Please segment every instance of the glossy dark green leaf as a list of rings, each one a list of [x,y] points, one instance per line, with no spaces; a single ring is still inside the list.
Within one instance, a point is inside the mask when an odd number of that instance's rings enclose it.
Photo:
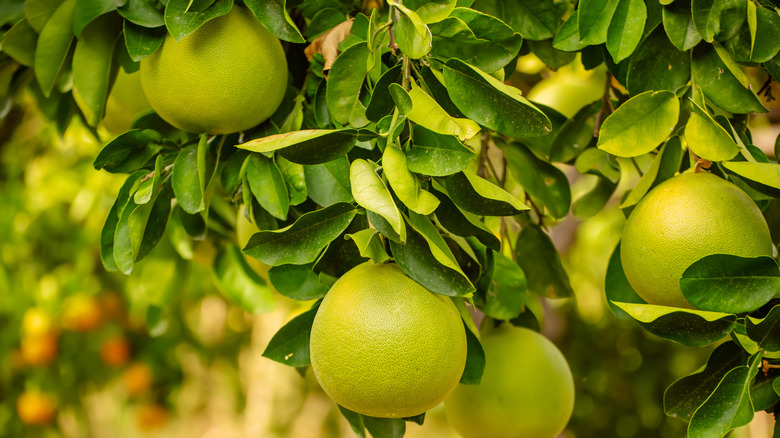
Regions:
[[[644,154],[653,150],[671,134],[678,121],[679,115],[679,100],[675,94],[669,91],[648,91],[631,98],[620,106],[609,116],[605,119],[600,131],[597,147],[611,154],[622,157],[633,157]]]
[[[114,240],[118,222],[125,207],[129,202],[131,194],[131,190],[139,179],[147,173],[143,171],[138,171],[128,176],[118,193],[117,197],[108,214],[101,232],[100,241],[100,253],[102,264],[107,271],[117,271],[119,268],[114,257]]]
[[[385,250],[380,233],[374,229],[364,229],[355,233],[346,235],[346,238],[353,241],[357,247],[361,255],[366,258],[370,258],[375,263],[382,263],[389,259],[389,256]]]
[[[405,422],[403,419],[395,418],[379,418],[361,415],[365,426],[373,438],[401,438],[404,436],[406,428]]]
[[[309,349],[311,328],[319,306],[319,302],[309,310],[295,317],[277,331],[271,339],[263,353],[262,356],[283,364],[295,367],[304,367],[311,364],[310,360]]]
[[[756,378],[752,383],[750,389],[750,396],[753,406],[754,411],[757,412],[764,410],[771,410],[780,400],[780,396],[775,391],[773,387],[774,382],[777,378],[777,376],[773,376],[763,373],[759,373]]]
[[[134,244],[135,249],[135,261],[137,262],[144,258],[159,242],[163,238],[170,215],[171,211],[171,202],[173,194],[170,186],[166,184],[158,194],[155,193],[154,197],[150,199],[148,216],[145,212],[143,219],[136,225],[131,222],[131,228],[138,228],[137,234],[141,236]]]
[[[394,107],[394,102],[389,90],[390,85],[394,83],[400,84],[402,76],[401,63],[386,71],[375,85],[371,98],[366,108],[366,117],[373,122],[377,122],[383,117],[391,113]]]
[[[459,236],[474,236],[484,245],[496,251],[500,250],[500,240],[485,225],[476,215],[462,210],[455,205],[446,194],[443,193],[439,198],[441,202],[436,212],[436,216],[440,223],[449,231]]]
[[[747,335],[759,345],[762,349],[773,352],[780,351],[780,305],[775,305],[765,317],[759,319],[748,316],[746,319],[746,325]]]
[[[668,387],[664,394],[664,410],[667,416],[680,418],[687,421],[691,418],[696,410],[707,400],[723,377],[731,370],[739,366],[744,366],[747,362],[748,356],[735,342],[725,342],[714,349],[709,358],[704,368],[700,371],[681,378]]]
[[[243,250],[244,253],[272,266],[287,264],[305,264],[313,262],[324,248],[347,228],[357,213],[356,208],[349,203],[338,203],[322,209],[309,212],[302,215],[291,225],[279,230],[269,231],[261,231],[253,235]]]
[[[701,44],[695,47],[692,52],[691,73],[694,81],[714,104],[726,111],[741,114],[755,112],[763,113],[767,111],[762,105],[756,95],[749,87],[747,77],[741,67],[737,66],[725,50],[716,50],[713,46]]]
[[[528,46],[529,50],[539,57],[547,66],[554,70],[556,70],[569,64],[576,58],[576,54],[566,51],[561,51],[553,46],[553,38],[539,41],[528,40]]]
[[[388,0],[388,4],[395,7],[400,13],[395,24],[395,31],[396,41],[400,50],[412,59],[418,59],[424,57],[430,52],[432,45],[432,37],[430,29],[422,20],[416,12],[393,0]]]
[[[74,37],[72,29],[72,21],[77,0],[65,0],[54,12],[41,31],[37,41],[34,60],[35,76],[45,96],[48,98],[63,68],[68,57],[72,41]]]
[[[505,320],[517,317],[523,310],[525,305],[526,285],[526,278],[522,269],[510,259],[501,253],[494,251],[494,269],[490,286],[484,298],[484,304],[480,308],[486,315],[496,319]]]
[[[595,45],[605,43],[607,39],[608,28],[618,5],[619,0],[582,0],[579,4],[577,9],[580,40],[589,45]]]
[[[734,328],[736,321],[736,315],[726,313],[687,309],[647,304],[641,304],[614,302],[614,304],[627,313],[641,324],[645,330],[660,337],[671,340],[689,347],[701,347],[712,344],[727,336]]]
[[[351,188],[349,180],[349,162],[345,156],[323,164],[313,165],[304,165],[304,171],[308,192],[308,196],[318,204],[322,206],[328,206],[340,202],[354,202],[351,192]]]
[[[572,205],[572,212],[575,217],[582,219],[586,219],[594,216],[604,208],[611,198],[617,188],[617,184],[605,178],[599,177],[597,182],[592,189],[574,201]]]
[[[164,16],[163,12],[155,8],[155,2],[148,0],[126,0],[123,5],[119,6],[117,10],[121,16],[131,23],[138,26],[148,28],[157,28],[165,25]]]
[[[318,164],[330,162],[343,156],[353,148],[358,140],[359,132],[353,129],[308,129],[259,138],[236,146],[236,147],[254,152],[266,153],[278,150],[280,155],[292,162],[302,164]]]
[[[169,0],[165,9],[164,16],[165,26],[176,41],[180,41],[181,39],[194,32],[204,24],[210,20],[227,14],[231,9],[233,5],[233,0],[219,0],[213,1],[205,0]]]
[[[447,61],[443,72],[449,96],[461,112],[471,119],[484,126],[509,136],[520,137],[542,135],[551,131],[551,124],[549,119],[539,110],[524,98],[517,89],[506,85],[483,72],[455,58]]]
[[[739,161],[730,161],[721,163],[727,170],[746,179],[748,183],[757,190],[763,193],[766,193],[774,197],[780,197],[780,165],[773,163],[747,162]]]
[[[691,0],[677,0],[663,8],[663,25],[670,42],[681,52],[685,52],[696,46],[702,39],[700,34],[696,27],[691,14]]]
[[[452,250],[428,216],[418,214],[410,211],[408,216],[405,217],[408,224],[418,233],[424,238],[429,248],[430,252],[439,263],[464,278],[468,284],[470,281],[458,263],[458,258],[453,254]],[[475,288],[471,287],[472,291]]]
[[[129,21],[124,21],[124,38],[127,51],[132,60],[137,62],[155,52],[162,44],[167,33],[164,27],[160,27],[151,29],[133,24]]]
[[[115,43],[121,29],[120,22],[116,16],[105,15],[94,20],[83,30],[83,34],[77,41],[73,57],[73,97],[90,126],[96,126],[104,117],[106,105],[112,79],[112,73],[116,74],[116,67],[112,61]]]
[[[531,223],[525,225],[517,239],[515,250],[515,259],[524,272],[526,277],[528,290],[536,294],[550,298],[566,298],[574,295],[568,276],[561,262],[560,256],[551,239],[542,229]]]
[[[701,107],[693,101],[692,106],[693,110],[685,127],[684,136],[689,148],[698,156],[705,159],[713,161],[720,161],[732,159],[739,153],[740,147],[735,143],[730,134]]]
[[[419,214],[426,215],[431,214],[439,204],[438,198],[428,191],[422,188],[420,179],[407,168],[407,157],[401,149],[388,143],[385,149],[382,160],[383,173],[393,191],[400,201],[410,210]]]
[[[647,16],[647,9],[644,0],[618,0],[618,4],[608,28],[606,46],[615,63],[619,63],[630,56],[637,47],[642,38]]]
[[[245,4],[254,14],[261,23],[275,36],[280,39],[294,43],[302,43],[306,42],[287,11],[286,0],[245,0]]]
[[[407,91],[396,84],[391,84],[390,91],[395,103],[398,108],[409,120],[434,132],[445,135],[454,135],[462,140],[472,138],[480,129],[479,125],[472,120],[452,117],[447,112],[435,99],[412,81],[411,88]]]
[[[342,415],[347,421],[353,431],[358,438],[366,438],[366,433],[362,415],[347,409],[340,405],[338,405],[339,410]]]
[[[631,58],[628,69],[627,86],[632,96],[648,91],[668,90],[673,92],[690,81],[690,53],[680,51],[671,43],[662,29],[656,28],[640,45]]]
[[[303,165],[291,162],[280,156],[276,158],[276,164],[283,177],[286,184],[290,199],[289,200],[290,205],[298,205],[306,201],[308,197],[308,188],[306,184],[305,173]]]
[[[24,11],[26,20],[30,26],[34,29],[36,33],[40,33],[45,25],[56,10],[62,3],[62,0],[26,0],[24,3]]]
[[[93,20],[109,12],[116,10],[118,6],[116,0],[77,0],[77,6],[74,15],[72,24],[74,33],[77,38],[81,38],[82,32]]]
[[[553,218],[563,218],[568,214],[571,204],[571,189],[565,174],[552,164],[537,157],[523,145],[518,143],[513,143],[502,148],[509,169],[514,177],[535,202],[545,207]]]
[[[780,38],[776,38],[780,33],[780,16],[777,12],[759,6],[754,9],[756,9],[755,36],[751,49],[750,59],[754,62],[767,62],[776,56],[780,50]]]
[[[141,130],[135,129],[127,132],[114,139],[105,146],[98,155],[93,163],[94,168],[98,170],[103,169],[112,173],[130,173],[142,167],[162,149],[161,143],[162,139],[158,132],[150,130]]]
[[[504,67],[518,54],[523,38],[510,27],[500,20],[472,9],[464,8],[456,8],[450,16],[444,20],[430,26],[433,36],[433,47],[430,54],[445,59],[455,57],[488,72],[496,71]]]
[[[456,205],[464,210],[478,215],[491,216],[508,216],[515,215],[530,208],[515,197],[498,186],[480,177],[471,171],[467,169],[441,180],[450,197]]]
[[[715,36],[720,30],[720,23],[721,13],[726,2],[722,0],[691,0],[691,8],[693,20],[702,38],[708,42],[713,42]]]
[[[359,97],[367,72],[368,59],[371,55],[366,43],[358,43],[347,49],[337,57],[328,74],[327,91],[327,105],[332,119],[343,125],[351,125],[359,128],[369,123],[365,113],[366,109]]]
[[[26,19],[22,19],[6,32],[2,36],[2,51],[20,64],[28,67],[32,67],[34,63],[34,55],[37,42],[38,36],[34,29],[31,27]]]
[[[582,42],[579,33],[579,25],[578,14],[571,14],[569,17],[558,30],[553,40],[553,47],[559,50],[573,52],[579,51],[588,46],[588,44]]]
[[[266,157],[261,154],[256,153],[249,155],[246,170],[248,181],[253,194],[260,205],[273,216],[281,220],[286,220],[289,204],[289,195],[284,178],[273,160]]]
[[[550,161],[563,162],[568,162],[576,158],[594,139],[593,133],[595,120],[595,116],[600,109],[600,103],[585,106],[581,109],[570,119],[563,123],[554,138],[550,151]]]
[[[407,152],[407,164],[410,171],[431,176],[447,176],[461,171],[466,168],[476,155],[473,151],[458,140],[455,136],[439,134],[416,124],[413,129],[413,138],[412,143]]]
[[[483,375],[485,363],[485,357],[483,348],[476,334],[476,330],[473,331],[464,319],[464,328],[466,332],[467,342],[467,358],[463,373],[459,382],[461,384],[467,384],[476,385],[480,384]],[[465,313],[461,311],[462,316],[471,320],[471,316],[466,309]],[[452,301],[458,301],[456,298]]]
[[[680,280],[680,286],[686,299],[698,309],[729,313],[740,313],[756,310],[768,302],[780,289],[780,270],[774,260],[770,257],[745,258],[732,255],[718,254],[708,256],[695,262],[684,271]]]
[[[606,273],[605,284],[605,292],[608,305],[615,315],[622,317],[629,317],[630,315],[620,308],[616,303],[646,304],[646,301],[639,296],[634,290],[626,278],[622,265],[620,254],[620,242],[618,244],[610,257]]]
[[[637,204],[652,188],[675,175],[680,167],[684,150],[680,138],[675,135],[664,145],[654,159],[650,166],[641,177],[639,181],[620,205],[621,208],[627,208]]]
[[[403,5],[415,11],[422,21],[427,24],[439,22],[447,17],[454,10],[457,5],[456,0],[435,0],[431,1],[425,0],[405,0]]]
[[[219,249],[213,263],[213,271],[216,285],[220,292],[232,302],[252,314],[258,314],[268,312],[274,308],[274,298],[270,289],[264,280],[250,267],[238,246],[232,245],[226,245]]]
[[[271,267],[268,271],[268,276],[269,280],[275,289],[281,294],[289,298],[302,301],[317,299],[324,297],[328,290],[328,286],[320,282],[317,275],[312,270],[313,264],[298,265],[288,264]]]
[[[352,195],[357,203],[364,208],[373,212],[383,217],[391,226],[394,232],[399,236],[401,241],[405,241],[406,229],[404,225],[404,220],[387,187],[382,180],[377,174],[374,165],[362,159],[357,159],[352,162],[350,166],[350,182]]]
[[[707,400],[696,410],[689,423],[688,434],[689,438],[706,438],[716,436],[723,437],[730,430],[746,425],[752,420],[754,413],[749,391],[751,382],[759,371],[760,357],[752,357],[749,366],[739,366],[729,371],[723,378]]]
[[[179,206],[186,212],[190,214],[195,214],[205,209],[204,194],[200,186],[200,182],[198,173],[197,152],[197,145],[193,144],[183,149],[179,154],[174,162],[172,179],[173,189]]]

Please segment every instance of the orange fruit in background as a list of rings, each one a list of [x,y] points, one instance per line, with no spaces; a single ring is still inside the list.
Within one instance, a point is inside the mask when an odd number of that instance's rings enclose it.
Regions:
[[[170,415],[169,410],[165,407],[155,403],[143,403],[136,406],[134,414],[136,423],[140,430],[146,432],[151,432],[160,429],[165,426],[169,419]]]
[[[61,317],[61,324],[64,329],[71,331],[84,332],[96,329],[102,324],[102,310],[100,304],[94,296],[86,294],[77,294],[69,297],[64,301]]]
[[[253,127],[269,118],[281,104],[286,91],[288,74],[285,54],[281,44],[256,18],[249,10],[236,5],[227,15],[210,20],[193,33],[178,42],[167,34],[161,47],[153,54],[141,60],[140,71],[143,90],[151,106],[165,121],[182,130],[198,133],[221,134],[243,131]]]
[[[153,381],[153,374],[151,369],[148,364],[141,362],[135,362],[128,366],[122,375],[122,381],[123,385],[130,396],[138,396],[144,394],[151,388]]]
[[[130,346],[126,338],[120,335],[108,339],[101,345],[100,352],[101,358],[105,365],[114,366],[118,366],[123,365],[128,362],[131,354]]]
[[[51,332],[54,327],[51,318],[47,312],[37,307],[31,307],[26,310],[22,319],[22,331],[23,335],[28,336],[42,335]]]
[[[337,280],[320,304],[311,330],[310,349],[312,368],[319,383],[330,397],[345,408],[368,416],[400,418],[416,416],[436,406],[456,387],[464,370],[466,358],[466,334],[459,312],[450,298],[431,292],[404,274],[398,265],[367,262],[352,269]]]
[[[565,358],[555,345],[541,334],[526,328],[516,327],[506,323],[501,326],[483,330],[481,340],[486,362],[480,385],[459,385],[445,402],[445,411],[449,421],[463,438],[554,438],[564,429],[572,414],[574,405],[574,384],[572,374]]]
[[[31,366],[44,366],[54,361],[58,354],[58,334],[55,332],[50,332],[39,335],[21,337],[20,346],[20,354],[24,363]]]
[[[639,202],[630,215],[624,227],[621,246],[621,260],[626,277],[633,288],[644,300],[651,304],[680,307],[692,307],[683,294],[678,282],[686,268],[698,260],[711,254],[728,254],[744,257],[773,256],[773,246],[767,222],[753,200],[737,186],[710,173],[684,173],[665,181],[654,188]]]
[[[55,403],[51,397],[43,393],[36,391],[29,390],[22,393],[17,400],[17,412],[22,422],[29,425],[45,425],[50,423],[54,419],[56,411],[56,407]]]
[[[116,292],[107,292],[99,294],[97,298],[104,319],[123,320],[125,316],[125,305],[122,296]]]

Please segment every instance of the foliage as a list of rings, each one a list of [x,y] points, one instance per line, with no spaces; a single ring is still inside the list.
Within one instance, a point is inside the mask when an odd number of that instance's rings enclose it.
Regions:
[[[244,0],[244,4],[285,46],[291,79],[282,105],[269,120],[243,133],[212,136],[175,130],[152,112],[137,116],[130,130],[109,141],[95,159],[94,168],[126,176],[100,232],[103,268],[137,276],[155,258],[182,267],[200,241],[217,247],[211,270],[222,293],[251,313],[260,313],[273,305],[267,282],[238,251],[235,229],[240,204],[258,230],[241,250],[268,265],[270,284],[300,299],[321,296],[298,290],[321,291],[347,270],[368,259],[379,262],[392,258],[407,275],[430,290],[470,304],[491,317],[529,324],[525,303],[534,297],[567,298],[574,293],[548,229],[571,214],[588,218],[606,207],[627,169],[638,168],[642,176],[620,205],[628,213],[651,188],[680,171],[706,169],[737,184],[765,210],[780,193],[780,167],[752,143],[749,115],[766,112],[773,80],[780,80],[780,17],[775,0],[602,0],[564,1],[454,0],[384,2]],[[131,72],[160,46],[167,32],[179,40],[235,6],[233,0],[199,1],[15,0],[0,15],[5,30],[0,58],[0,95],[7,110],[28,88],[63,133],[75,115],[97,132],[117,70]],[[649,332],[689,346],[703,346],[731,337],[719,347],[735,352],[696,375],[710,383],[704,392],[668,390],[665,401],[667,413],[689,419],[689,436],[721,436],[752,419],[754,410],[777,409],[778,294],[760,293],[736,307],[703,298],[707,310],[648,306],[630,289],[617,256],[607,270],[606,293],[617,315],[633,317]],[[603,97],[569,117],[524,98],[515,75],[519,61],[535,55],[553,70],[577,62],[588,70],[606,68]],[[775,259],[740,260],[736,270],[731,259],[717,256],[694,264],[680,282],[686,295],[697,296],[712,279],[729,278],[717,288],[776,289],[777,268]],[[272,360],[307,348],[309,324],[299,317],[279,331],[267,353]],[[358,434],[402,435],[399,425],[344,412]],[[171,314],[164,297],[178,289],[179,279],[152,301],[145,321],[151,329]],[[464,380],[475,384],[485,359],[476,347],[469,353]],[[590,190],[574,198],[569,180],[586,176],[595,182]],[[684,412],[668,407],[686,405]]]

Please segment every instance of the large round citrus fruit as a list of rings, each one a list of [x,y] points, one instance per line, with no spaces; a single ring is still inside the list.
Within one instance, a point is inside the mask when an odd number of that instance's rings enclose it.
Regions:
[[[368,416],[400,418],[419,415],[436,406],[457,386],[465,366],[466,356],[466,334],[459,312],[450,298],[431,292],[405,275],[397,264],[374,264],[368,261],[347,272],[333,285],[321,303],[312,326],[310,348],[312,366],[315,376],[327,394],[343,407]]]
[[[279,106],[284,96],[287,83],[287,64],[281,43],[246,9],[236,6],[227,15],[210,20],[196,31],[178,42],[169,34],[156,52],[142,60],[140,68],[142,86],[147,99],[154,110],[171,125],[184,130],[199,133],[221,134],[246,130],[268,119]]]
[[[714,254],[727,254],[745,257],[772,256],[773,247],[767,223],[755,203],[737,186],[709,173],[685,173],[672,178],[660,184],[652,190],[639,202],[630,215],[624,227],[621,246],[621,260],[626,277],[633,288],[644,300],[651,304],[681,307],[692,307],[682,293],[679,282],[684,271],[693,263],[706,256]]]
[[[56,407],[54,402],[51,397],[40,392],[31,390],[23,392],[17,400],[17,412],[22,422],[29,425],[44,425],[50,423],[54,418],[56,411]]]
[[[486,361],[481,383],[477,385],[459,385],[445,402],[445,411],[448,419],[459,434],[466,438],[554,438],[564,429],[572,413],[574,404],[574,386],[572,374],[565,358],[553,343],[536,331],[505,324],[482,333],[481,339]]]

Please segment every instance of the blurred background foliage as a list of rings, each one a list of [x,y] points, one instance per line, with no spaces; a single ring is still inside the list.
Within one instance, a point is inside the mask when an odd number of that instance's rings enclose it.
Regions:
[[[355,436],[308,371],[302,376],[295,370],[260,356],[274,332],[305,307],[274,293],[274,309],[254,316],[223,297],[215,286],[210,267],[216,251],[207,239],[194,245],[190,251],[174,250],[175,235],[165,240],[128,276],[104,271],[99,258],[100,231],[122,177],[94,170],[91,163],[105,142],[128,129],[133,117],[149,108],[140,100],[136,75],[121,74],[109,103],[107,118],[95,133],[74,116],[58,127],[48,108],[39,108],[31,94],[19,95],[0,129],[0,437],[340,437]],[[610,208],[583,222],[569,217],[549,230],[560,251],[577,297],[571,300],[544,300],[529,304],[540,320],[544,333],[559,345],[569,361],[576,380],[576,406],[564,437],[683,437],[686,423],[663,415],[663,388],[704,364],[712,348],[690,349],[653,337],[631,320],[618,318],[609,310],[603,294],[606,265],[620,235],[625,216],[617,207],[617,199],[637,182],[638,175],[624,175]],[[439,407],[427,413],[425,425],[407,424],[408,437],[456,437]],[[525,92],[549,74],[533,59],[525,59],[511,81]],[[756,136],[765,135],[768,154],[777,135],[777,108],[753,122]],[[769,437],[772,425],[767,416],[758,416],[754,423],[729,435],[736,438]],[[586,193],[594,181],[585,177],[572,181],[574,195]]]

